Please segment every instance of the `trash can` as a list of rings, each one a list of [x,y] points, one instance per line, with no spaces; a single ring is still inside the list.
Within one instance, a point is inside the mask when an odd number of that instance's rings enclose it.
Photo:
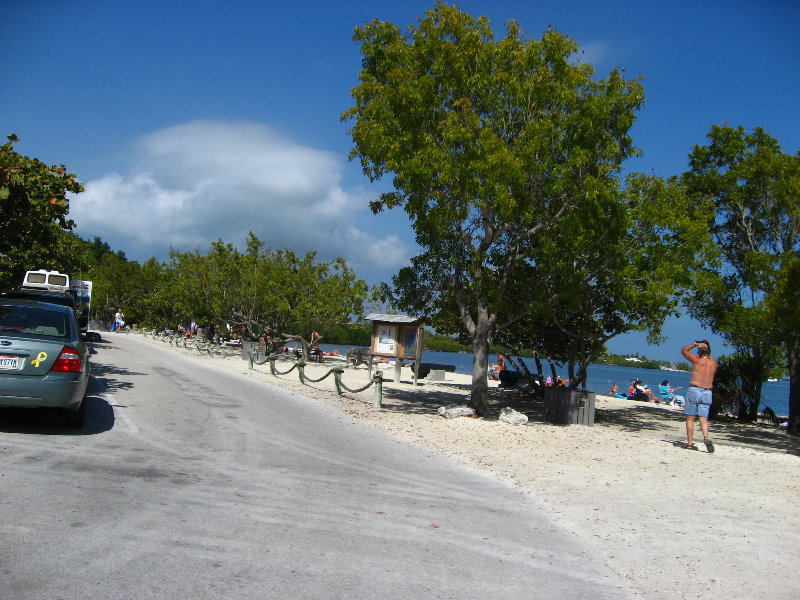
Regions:
[[[585,390],[572,389],[563,387],[545,387],[544,392],[544,404],[543,421],[560,425],[571,424],[579,424],[589,426],[594,426],[596,392]]]
[[[259,342],[241,341],[242,355],[242,360],[250,360],[250,351],[254,352],[254,360],[256,360],[259,353],[257,352],[259,344]]]

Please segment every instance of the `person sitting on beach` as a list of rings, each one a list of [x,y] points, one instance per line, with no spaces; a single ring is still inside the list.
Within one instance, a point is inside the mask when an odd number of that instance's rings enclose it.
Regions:
[[[659,386],[662,399],[669,402],[670,406],[683,406],[685,403],[685,398],[682,396],[676,395],[677,388],[671,388],[668,380],[664,380],[660,386]]]
[[[506,369],[505,361],[505,357],[501,354],[497,352],[497,363],[495,364],[490,363],[489,379],[496,380],[500,379],[500,373]]]
[[[632,381],[632,385],[629,390],[630,394],[630,398],[638,401],[657,402],[654,393],[637,378]]]
[[[648,402],[660,404],[660,400],[656,397],[654,393],[647,385],[643,384],[640,380],[636,379],[634,386],[638,397],[644,396]]]
[[[616,398],[620,398],[624,399],[627,398],[626,396],[620,393],[619,394],[619,389],[617,383],[613,383],[611,387],[611,395]]]
[[[319,341],[321,337],[317,331],[312,331],[310,338],[309,347],[309,354],[310,358],[316,358],[318,362],[322,362],[323,353],[319,346]]]

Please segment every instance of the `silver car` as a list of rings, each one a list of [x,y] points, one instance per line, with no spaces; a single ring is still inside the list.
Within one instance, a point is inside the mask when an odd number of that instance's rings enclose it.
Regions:
[[[83,427],[86,407],[85,395],[89,376],[88,348],[81,338],[73,310],[66,306],[20,299],[0,298],[0,407],[51,408],[62,410],[66,416],[67,424],[72,427]]]

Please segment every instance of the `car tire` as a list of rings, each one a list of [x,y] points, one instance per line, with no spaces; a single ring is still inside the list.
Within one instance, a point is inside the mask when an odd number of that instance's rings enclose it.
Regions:
[[[86,399],[84,398],[76,411],[67,411],[65,418],[67,426],[71,428],[81,428],[84,426],[86,409]]]

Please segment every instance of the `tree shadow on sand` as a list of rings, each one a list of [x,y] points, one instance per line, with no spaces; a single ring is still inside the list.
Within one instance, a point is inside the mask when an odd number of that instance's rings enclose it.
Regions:
[[[453,405],[469,405],[470,384],[442,382],[434,384],[422,383],[416,387],[410,386],[384,388],[383,410],[411,414],[427,414],[436,415],[439,407]],[[497,421],[503,408],[509,407],[528,416],[530,420],[541,420],[543,409],[542,400],[523,394],[511,389],[490,388],[487,396],[488,408],[484,420]]]
[[[685,418],[682,411],[669,409],[650,403],[634,402],[622,407],[603,406],[603,400],[597,400],[595,414],[595,427],[611,427],[625,433],[638,433],[647,432],[656,438],[660,433],[666,439],[672,436],[683,435],[685,431]],[[439,407],[450,405],[468,405],[470,385],[444,382],[434,384],[422,383],[417,387],[407,386],[384,388],[383,410],[393,412],[409,414],[436,415]],[[769,424],[759,423],[746,424],[727,417],[718,417],[710,422],[712,439],[721,443],[789,453],[800,456],[800,436],[791,435]],[[490,388],[488,398],[488,410],[484,420],[497,421],[503,408],[508,407],[528,416],[530,423],[543,423],[544,399],[510,389]]]

